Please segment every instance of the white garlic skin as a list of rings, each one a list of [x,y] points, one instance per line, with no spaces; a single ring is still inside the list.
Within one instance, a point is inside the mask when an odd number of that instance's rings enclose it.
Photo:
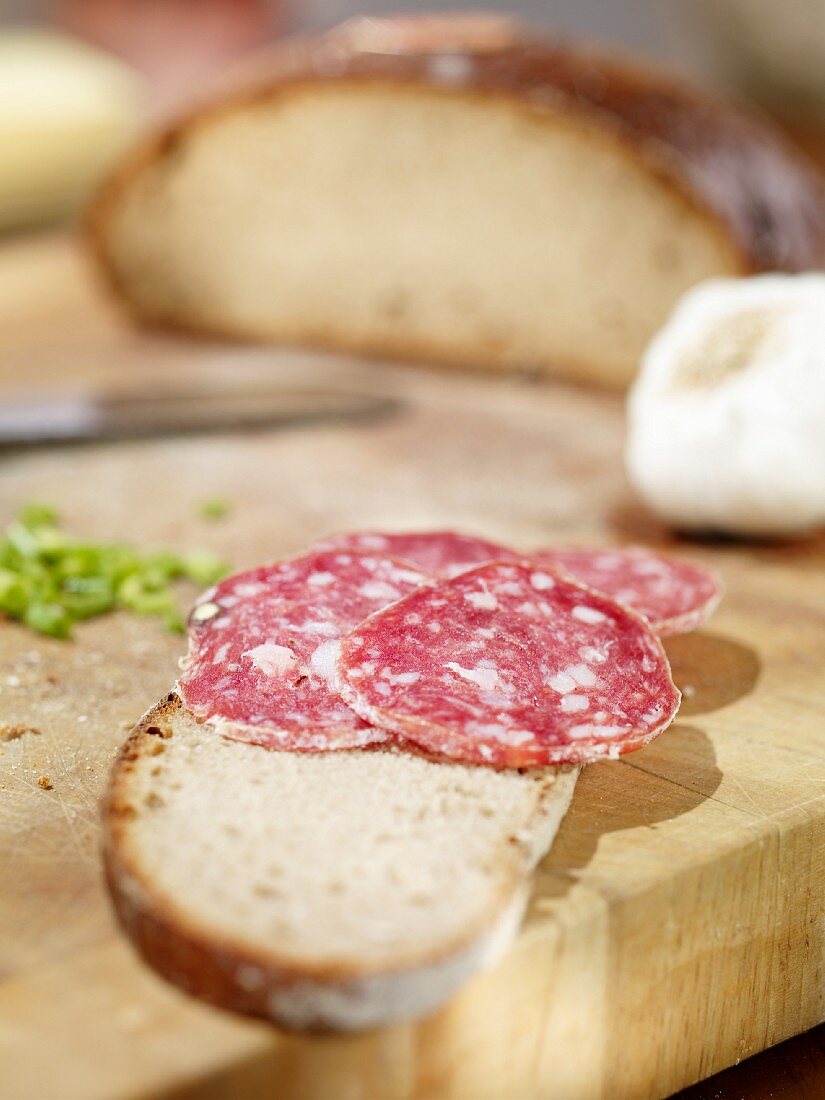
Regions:
[[[688,530],[715,531],[757,538],[805,533],[825,525],[825,274],[807,274],[707,280],[688,292],[646,350],[639,375],[629,395],[626,464],[630,481],[651,509],[671,525]]]

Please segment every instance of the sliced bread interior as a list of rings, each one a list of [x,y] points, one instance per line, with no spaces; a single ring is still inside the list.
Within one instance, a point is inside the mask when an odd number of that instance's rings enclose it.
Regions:
[[[352,1030],[428,1013],[445,1001],[470,975],[497,957],[518,929],[532,867],[548,849],[571,798],[578,770],[505,771],[434,762],[400,750],[348,751],[313,754],[282,752],[226,740],[192,718],[173,695],[147,714],[126,743],[115,766],[104,811],[104,849],[107,879],[118,917],[145,960],[168,980],[213,1003],[293,1028]]]
[[[519,111],[512,103],[375,82],[369,85],[322,84],[291,89],[231,111],[188,133],[175,150],[145,168],[113,210],[104,248],[129,298],[149,317],[222,333],[505,367],[601,365],[607,381],[622,375],[681,292],[714,272],[736,273],[738,261],[729,244],[704,217],[630,156],[616,139],[563,117]]]

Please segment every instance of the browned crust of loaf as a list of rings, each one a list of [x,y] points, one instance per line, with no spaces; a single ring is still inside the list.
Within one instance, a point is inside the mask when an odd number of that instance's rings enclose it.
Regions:
[[[146,141],[121,163],[101,188],[87,215],[86,228],[90,243],[111,286],[121,297],[128,297],[106,255],[107,226],[119,198],[145,166],[174,151],[194,128],[251,104],[273,98],[291,86],[346,81],[387,82],[423,86],[449,94],[492,95],[512,99],[537,114],[579,115],[622,141],[630,153],[671,186],[728,244],[742,274],[771,270],[800,271],[825,266],[825,191],[814,169],[776,127],[751,110],[722,101],[649,66],[602,55],[592,50],[534,37],[499,18],[486,26],[483,18],[358,20],[323,35],[290,40],[261,58],[249,72],[229,82],[226,89]],[[319,334],[319,344],[340,343],[334,333],[329,341]],[[467,69],[456,78],[457,65]]]
[[[477,927],[465,928],[460,939],[444,944],[428,958],[399,959],[397,967],[370,969],[355,960],[332,966],[278,957],[275,951],[267,954],[246,949],[243,944],[220,938],[193,923],[154,893],[129,858],[127,836],[130,819],[136,811],[129,790],[129,778],[138,760],[157,751],[158,742],[175,735],[171,727],[185,709],[177,694],[171,693],[141,718],[123,745],[113,767],[107,791],[102,802],[102,851],[106,884],[119,923],[145,962],[164,978],[193,996],[231,1011],[276,1022],[288,1029],[296,1025],[274,1015],[270,993],[309,981],[330,989],[343,988],[374,977],[433,967],[468,948],[497,914],[486,914]],[[261,974],[253,989],[245,988],[237,976],[247,966]],[[513,883],[507,897],[518,887],[514,864]],[[310,1025],[299,1030],[328,1030]]]
[[[351,356],[377,362],[394,361],[436,371],[441,368],[470,370],[483,373],[485,377],[505,374],[509,376],[520,375],[527,379],[542,378],[545,366],[551,365],[559,383],[594,383],[594,374],[592,362],[553,355],[552,361],[502,357],[495,342],[489,340],[465,352],[451,351],[425,335],[387,335],[382,338],[371,338],[368,346],[362,338],[342,328],[316,328],[291,337],[280,331],[251,333],[223,324],[211,324],[205,320],[181,320],[168,315],[147,317],[128,297],[113,270],[100,261],[107,286],[133,320],[149,326],[155,333],[184,334],[199,340],[230,340],[246,346],[257,347],[273,341],[283,348],[303,349],[312,348],[320,352]],[[608,386],[616,382],[603,381]]]

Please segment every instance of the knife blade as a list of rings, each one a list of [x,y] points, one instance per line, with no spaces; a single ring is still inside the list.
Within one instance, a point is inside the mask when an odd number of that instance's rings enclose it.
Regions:
[[[399,409],[399,401],[386,395],[296,386],[279,388],[164,390],[149,394],[137,392],[78,392],[47,398],[24,398],[0,403],[0,446],[31,446],[150,437],[291,427],[327,421],[343,421],[379,418]]]

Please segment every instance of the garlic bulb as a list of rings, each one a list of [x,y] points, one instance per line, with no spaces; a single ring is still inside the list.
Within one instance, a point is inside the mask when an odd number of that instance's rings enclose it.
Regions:
[[[650,507],[669,523],[684,529],[721,531],[741,535],[766,536],[805,532],[825,523],[825,275],[807,274],[707,280],[688,292],[646,350],[639,376],[630,394],[626,461],[629,479]]]

